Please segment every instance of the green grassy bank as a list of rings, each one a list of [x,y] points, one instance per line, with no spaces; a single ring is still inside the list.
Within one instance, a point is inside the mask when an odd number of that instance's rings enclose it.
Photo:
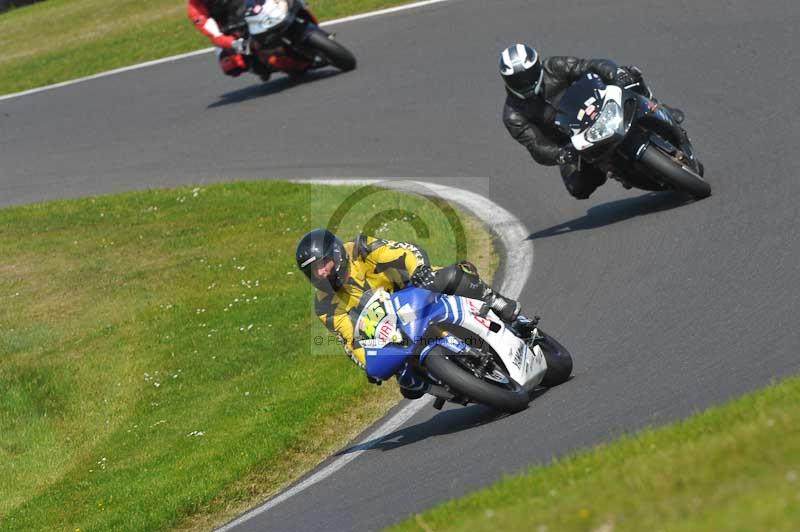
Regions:
[[[174,527],[207,528],[285,485],[358,433],[400,398],[395,385],[372,386],[335,344],[316,345],[314,339],[325,331],[312,314],[312,291],[294,264],[294,245],[306,230],[326,223],[338,207],[357,203],[359,207],[341,218],[340,234],[353,235],[362,230],[389,238],[410,239],[426,247],[435,262],[448,263],[456,258],[451,219],[427,200],[386,191],[346,200],[354,189],[270,182],[257,182],[145,192],[0,209],[0,530],[152,530]],[[473,222],[463,219],[469,255],[487,266],[491,261],[491,239]]]
[[[186,14],[186,0],[118,0],[111,2],[104,0],[49,0],[0,14],[0,94],[6,94],[94,74],[108,70],[212,46],[206,37],[195,30]],[[406,3],[406,0],[312,0],[307,2],[321,21]],[[220,75],[215,66],[210,65],[209,75]]]
[[[795,377],[722,406],[711,409],[672,426],[643,432],[557,461],[546,467],[532,468],[526,475],[509,477],[489,488],[416,516],[390,530],[459,531],[501,530],[552,531],[631,531],[654,530],[683,531],[796,531],[800,522],[800,379]]]

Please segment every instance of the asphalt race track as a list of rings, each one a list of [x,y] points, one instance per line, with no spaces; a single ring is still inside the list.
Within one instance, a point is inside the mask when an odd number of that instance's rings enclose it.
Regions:
[[[800,21],[800,4],[789,0],[666,2],[547,2],[524,0],[455,0],[447,3],[337,26],[335,32],[359,56],[359,70],[294,86],[279,77],[263,86],[250,76],[230,81],[219,74],[211,54],[0,102],[0,205],[224,179],[426,176],[490,177],[490,197],[525,222],[535,243],[534,272],[521,299],[527,308],[544,316],[543,326],[570,347],[576,360],[575,379],[538,397],[525,413],[498,419],[482,407],[427,409],[339,472],[247,523],[241,529],[298,530],[373,530],[563,452],[607,440],[645,425],[666,423],[799,370],[800,250],[797,201],[800,196],[796,82],[800,77],[800,64],[794,59]],[[686,111],[686,122],[715,194],[695,204],[674,193],[656,195],[608,184],[587,201],[576,201],[567,194],[555,170],[536,167],[524,150],[510,139],[500,121],[503,92],[496,71],[498,50],[517,40],[530,40],[546,55],[604,56],[641,67],[657,97]]]

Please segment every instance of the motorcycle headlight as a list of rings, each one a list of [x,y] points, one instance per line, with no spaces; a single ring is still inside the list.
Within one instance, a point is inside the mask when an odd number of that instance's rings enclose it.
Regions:
[[[603,107],[597,120],[585,133],[586,140],[594,143],[609,138],[622,128],[623,120],[623,114],[619,105],[614,101],[608,101]]]

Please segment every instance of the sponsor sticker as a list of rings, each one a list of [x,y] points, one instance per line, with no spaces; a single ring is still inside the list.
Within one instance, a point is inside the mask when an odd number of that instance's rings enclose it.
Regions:
[[[524,355],[526,350],[524,342],[519,342],[519,346],[514,353],[512,358],[512,362],[517,368],[522,369],[522,364]]]
[[[481,308],[474,299],[466,299],[469,310],[475,320],[486,328],[490,330],[491,321],[488,319],[480,315]]]

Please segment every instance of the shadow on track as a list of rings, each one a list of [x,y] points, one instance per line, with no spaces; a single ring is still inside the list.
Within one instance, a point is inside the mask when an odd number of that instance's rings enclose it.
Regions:
[[[473,404],[467,407],[456,407],[441,411],[431,418],[418,424],[401,428],[385,436],[364,442],[338,452],[337,456],[363,450],[375,450],[388,451],[426,439],[430,437],[455,433],[484,425],[509,416],[509,414],[491,409],[482,405]],[[535,389],[531,395],[531,401],[547,392],[547,388],[540,387]]]
[[[238,103],[279,93],[285,90],[290,89],[296,86],[302,85],[333,77],[342,73],[341,71],[334,69],[326,69],[322,70],[315,70],[299,77],[293,77],[286,75],[281,75],[281,77],[272,78],[270,81],[253,85],[227,93],[221,95],[219,100],[208,105],[207,108],[210,109]]]
[[[561,223],[533,233],[527,239],[533,240],[557,236],[577,231],[593,229],[609,225],[629,219],[675,208],[693,202],[685,193],[671,192],[651,192],[643,195],[610,202],[592,207],[587,212],[585,216]]]

